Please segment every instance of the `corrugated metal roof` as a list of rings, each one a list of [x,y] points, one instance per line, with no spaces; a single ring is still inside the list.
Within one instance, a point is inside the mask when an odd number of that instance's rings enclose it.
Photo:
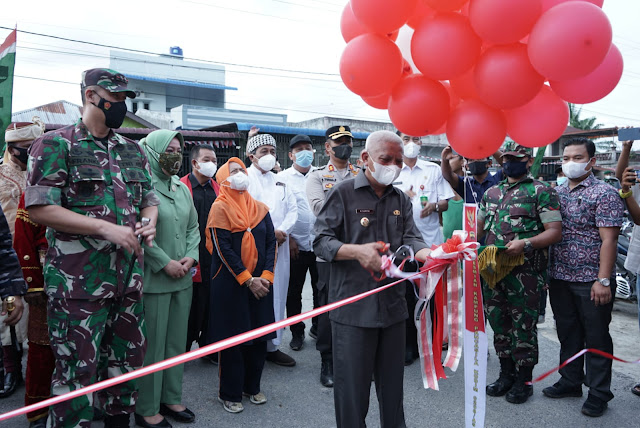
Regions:
[[[154,77],[127,74],[127,78],[130,79],[146,81],[185,86],[203,88],[209,89],[230,90],[237,90],[237,88],[223,85],[204,83],[171,79],[167,79]]]
[[[62,124],[66,125],[75,123],[81,116],[81,106],[76,105],[67,101],[62,100],[19,112],[12,113],[12,121],[17,122],[27,122],[32,120],[33,116],[37,116],[46,124]]]
[[[238,122],[236,124],[239,131],[249,131],[253,125],[259,127],[261,132],[266,133],[274,133],[294,135],[303,134],[310,136],[325,136],[325,130],[321,129],[305,128],[271,125],[265,125],[254,123],[242,123]],[[364,140],[368,137],[370,133],[364,132],[353,132],[353,138],[360,140]]]

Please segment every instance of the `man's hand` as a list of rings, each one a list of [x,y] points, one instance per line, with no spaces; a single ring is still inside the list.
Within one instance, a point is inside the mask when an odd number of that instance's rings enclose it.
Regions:
[[[291,260],[297,260],[299,256],[299,248],[297,243],[293,237],[290,237],[289,241],[290,249],[290,256]]]
[[[595,281],[591,289],[591,300],[594,301],[595,306],[606,305],[611,301],[612,296],[610,287],[606,287],[602,285],[599,281]]]
[[[413,199],[413,198],[416,194],[413,190],[413,185],[409,186],[411,187],[404,193],[411,199]]]
[[[435,212],[436,204],[437,203],[427,203],[425,207],[421,210],[420,215],[421,218],[424,218],[430,215],[434,212]]]
[[[24,304],[21,296],[15,296],[14,309],[8,316],[5,320],[5,324],[11,326],[16,325],[20,320],[22,316],[24,309]],[[6,300],[3,300],[2,306],[2,310],[1,315],[7,315],[8,311],[7,310],[7,305]]]
[[[283,244],[286,241],[287,237],[287,233],[283,231],[279,230],[275,230],[275,235],[278,245],[279,246]]]
[[[252,279],[248,280],[249,284],[249,289],[257,299],[264,297],[269,293],[269,281],[263,278],[257,277],[253,277]]]
[[[505,254],[512,256],[516,256],[521,254],[524,252],[524,248],[525,244],[524,240],[515,240],[507,243],[506,246]]]
[[[632,167],[628,167],[624,170],[621,186],[624,193],[628,192],[636,183],[638,178],[636,172],[636,170]]]
[[[256,126],[252,126],[249,131],[248,134],[248,138],[251,138],[259,133],[260,130],[261,129]]]
[[[149,224],[143,227],[141,223],[137,221],[136,225],[135,236],[142,236],[144,241],[148,247],[152,247],[153,240],[155,239],[156,231],[155,225]]]
[[[187,268],[179,262],[172,259],[163,269],[166,274],[172,278],[177,279],[181,278],[185,276],[189,269]]]
[[[118,225],[104,221],[101,225],[101,236],[105,239],[123,248],[130,253],[135,253],[136,257],[142,255],[142,249],[134,232],[130,227]]]
[[[363,244],[357,246],[357,253],[356,258],[363,268],[370,270],[374,272],[379,272],[381,269],[382,263],[380,251],[384,248],[384,245],[378,242],[373,243]]]
[[[423,262],[428,258],[431,252],[431,249],[427,248],[424,248],[420,250],[414,256],[416,260]]]
[[[448,145],[442,150],[441,154],[441,158],[443,162],[446,160],[448,160],[448,156],[450,156],[453,152],[452,146]]]
[[[186,270],[188,272],[195,263],[195,259],[194,259],[190,257],[185,257],[178,261]]]

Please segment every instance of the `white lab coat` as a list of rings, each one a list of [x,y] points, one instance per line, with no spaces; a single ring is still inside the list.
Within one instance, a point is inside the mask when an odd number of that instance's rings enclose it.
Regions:
[[[276,175],[272,172],[262,173],[253,165],[248,168],[248,175],[250,183],[248,189],[249,193],[253,198],[266,204],[269,208],[270,215],[274,226],[274,230],[281,230],[289,236],[297,220],[297,205],[295,196],[285,183],[277,179]],[[290,273],[290,256],[288,239],[278,247],[277,260],[274,275],[273,293],[274,301],[274,314],[276,322],[284,319]],[[276,331],[277,337],[267,343],[267,352],[273,352],[281,342],[283,328]]]

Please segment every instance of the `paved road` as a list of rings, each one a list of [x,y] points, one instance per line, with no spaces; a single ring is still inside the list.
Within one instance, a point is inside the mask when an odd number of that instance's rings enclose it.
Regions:
[[[217,366],[197,360],[186,365],[184,380],[184,403],[197,414],[197,421],[193,424],[173,424],[177,427],[206,428],[212,427],[237,428],[253,427],[322,428],[335,426],[332,389],[323,388],[319,382],[320,361],[313,339],[307,338],[303,349],[296,353],[287,348],[291,335],[286,331],[282,349],[294,356],[298,364],[292,368],[285,368],[266,363],[262,385],[269,402],[259,407],[245,401],[245,411],[239,414],[228,414],[216,400],[218,384]],[[579,412],[584,399],[572,398],[552,400],[542,396],[541,390],[557,381],[557,375],[553,375],[534,386],[534,395],[526,404],[513,405],[500,398],[487,397],[486,427],[509,427],[538,428],[546,426],[559,427],[640,427],[638,408],[640,399],[628,391],[640,378],[639,366],[614,363],[613,391],[616,396],[605,415],[598,419],[590,419]],[[463,363],[455,374],[448,371],[449,379],[440,381],[440,391],[423,390],[418,364],[413,364],[405,369],[405,408],[407,427],[464,427]],[[632,303],[616,302],[612,327],[616,354],[624,358],[635,359],[640,358],[640,346],[637,317],[637,307]],[[540,362],[534,370],[534,377],[552,368],[558,363],[559,348],[549,307],[546,322],[540,326]],[[15,395],[0,401],[0,413],[22,406],[25,388],[21,388]],[[370,411],[366,423],[371,427],[379,427],[379,415],[375,392],[372,387]],[[498,360],[493,354],[488,361],[488,381],[494,381],[498,372]],[[27,427],[26,418],[17,418],[10,421],[0,422],[0,427]],[[310,293],[305,290],[305,310],[311,309]]]

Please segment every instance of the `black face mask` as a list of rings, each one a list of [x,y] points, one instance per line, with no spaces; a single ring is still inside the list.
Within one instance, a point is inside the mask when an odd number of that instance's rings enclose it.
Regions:
[[[26,165],[28,161],[28,148],[14,147],[13,148],[13,149],[18,151],[18,155],[13,154],[14,157],[21,162],[21,163]]]
[[[508,177],[515,178],[519,178],[527,173],[527,162],[512,161],[508,161],[503,163],[502,167],[504,172]]]
[[[115,129],[119,128],[122,124],[126,115],[127,111],[127,107],[125,101],[117,102],[112,102],[100,97],[100,101],[98,105],[92,104],[100,109],[104,113],[105,117],[105,124],[108,128]]]
[[[341,160],[348,160],[351,155],[353,149],[350,145],[346,144],[345,144],[337,146],[331,148],[335,152],[335,157]]]
[[[487,172],[487,163],[485,162],[472,162],[467,165],[467,166],[472,175],[481,175]]]

